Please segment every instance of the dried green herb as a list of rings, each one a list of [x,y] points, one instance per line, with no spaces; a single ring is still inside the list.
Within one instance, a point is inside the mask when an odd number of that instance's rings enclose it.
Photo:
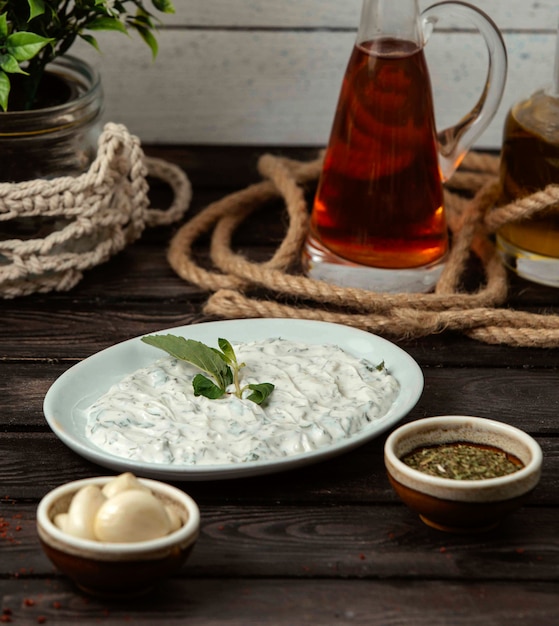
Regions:
[[[458,442],[431,446],[421,447],[404,456],[401,460],[409,467],[430,475],[457,480],[476,480],[493,478],[508,475],[524,467],[521,461],[515,457],[498,448],[467,442]]]

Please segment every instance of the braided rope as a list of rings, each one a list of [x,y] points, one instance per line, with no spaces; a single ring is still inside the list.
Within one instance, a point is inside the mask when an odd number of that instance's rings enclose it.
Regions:
[[[168,261],[180,277],[213,292],[203,309],[205,313],[225,318],[290,317],[329,321],[357,327],[398,339],[419,337],[448,330],[458,331],[484,343],[539,347],[559,347],[559,316],[535,314],[500,308],[506,301],[508,288],[506,272],[489,235],[505,222],[544,210],[559,197],[559,186],[553,186],[513,205],[492,210],[499,191],[497,178],[498,158],[490,155],[470,153],[445,190],[449,226],[453,233],[453,244],[448,261],[433,294],[378,293],[356,288],[341,287],[290,272],[298,263],[308,224],[308,212],[304,197],[304,185],[319,178],[322,163],[320,158],[307,164],[266,155],[260,158],[258,169],[264,180],[213,203],[179,229],[169,246]],[[237,227],[254,211],[278,196],[284,198],[289,218],[289,225],[281,245],[270,260],[261,264],[253,262],[232,250],[232,238]],[[471,251],[479,257],[485,273],[485,281],[475,293],[460,292],[460,283]],[[192,254],[196,239],[211,230],[211,269],[202,268],[194,260]],[[315,306],[295,306],[276,301],[276,295],[315,302]],[[474,191],[473,199],[465,199],[451,189]],[[247,292],[256,289],[268,292],[265,298],[250,297]]]
[[[11,235],[0,240],[0,293],[5,299],[32,293],[69,290],[81,280],[84,271],[102,263],[140,237],[146,227],[172,223],[182,218],[191,201],[191,188],[189,180],[180,168],[162,160],[145,157],[138,138],[130,134],[123,125],[107,123],[99,139],[97,156],[87,171],[77,177],[65,176],[49,180],[39,179],[18,183],[0,183],[0,233],[10,233],[9,226],[22,221],[55,224],[46,235],[23,239]],[[174,192],[173,204],[166,210],[149,208],[147,175],[166,181]]]

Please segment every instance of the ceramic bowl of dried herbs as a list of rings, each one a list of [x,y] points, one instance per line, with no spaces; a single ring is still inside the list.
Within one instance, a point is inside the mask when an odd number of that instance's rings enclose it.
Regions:
[[[422,419],[406,424],[394,430],[386,440],[384,454],[385,464],[390,482],[402,501],[419,514],[420,518],[431,527],[450,532],[479,532],[493,529],[508,514],[522,506],[539,481],[542,462],[542,452],[538,443],[525,432],[507,424],[486,418],[467,416],[441,416]]]

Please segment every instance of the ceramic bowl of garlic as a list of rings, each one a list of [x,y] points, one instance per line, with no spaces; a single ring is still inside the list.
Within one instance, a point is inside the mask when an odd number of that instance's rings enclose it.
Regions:
[[[384,458],[390,483],[402,501],[415,511],[426,524],[440,530],[458,533],[474,533],[493,529],[509,514],[524,504],[540,479],[543,454],[538,443],[524,431],[502,422],[482,417],[455,415],[419,419],[401,426],[393,431],[385,441]]]
[[[200,521],[199,508],[192,498],[177,488],[159,481],[137,478],[130,472],[116,476],[95,477],[71,482],[57,487],[44,496],[37,507],[37,531],[43,550],[54,565],[86,592],[98,595],[119,597],[145,593],[159,582],[179,571],[188,557],[198,537]]]

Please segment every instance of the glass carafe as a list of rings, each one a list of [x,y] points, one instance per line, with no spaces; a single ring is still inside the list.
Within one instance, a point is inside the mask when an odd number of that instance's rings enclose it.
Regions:
[[[429,291],[440,277],[448,250],[448,236],[444,210],[442,184],[455,170],[470,147],[491,121],[499,105],[505,85],[507,66],[506,50],[498,29],[486,15],[474,7],[460,2],[442,2],[420,13],[417,0],[364,0],[357,39],[345,73],[312,213],[310,230],[303,252],[303,266],[309,276],[340,285],[359,287],[376,291]],[[444,16],[472,22],[485,39],[489,55],[489,65],[484,90],[474,109],[455,126],[437,133],[430,78],[423,48],[437,21]]]

